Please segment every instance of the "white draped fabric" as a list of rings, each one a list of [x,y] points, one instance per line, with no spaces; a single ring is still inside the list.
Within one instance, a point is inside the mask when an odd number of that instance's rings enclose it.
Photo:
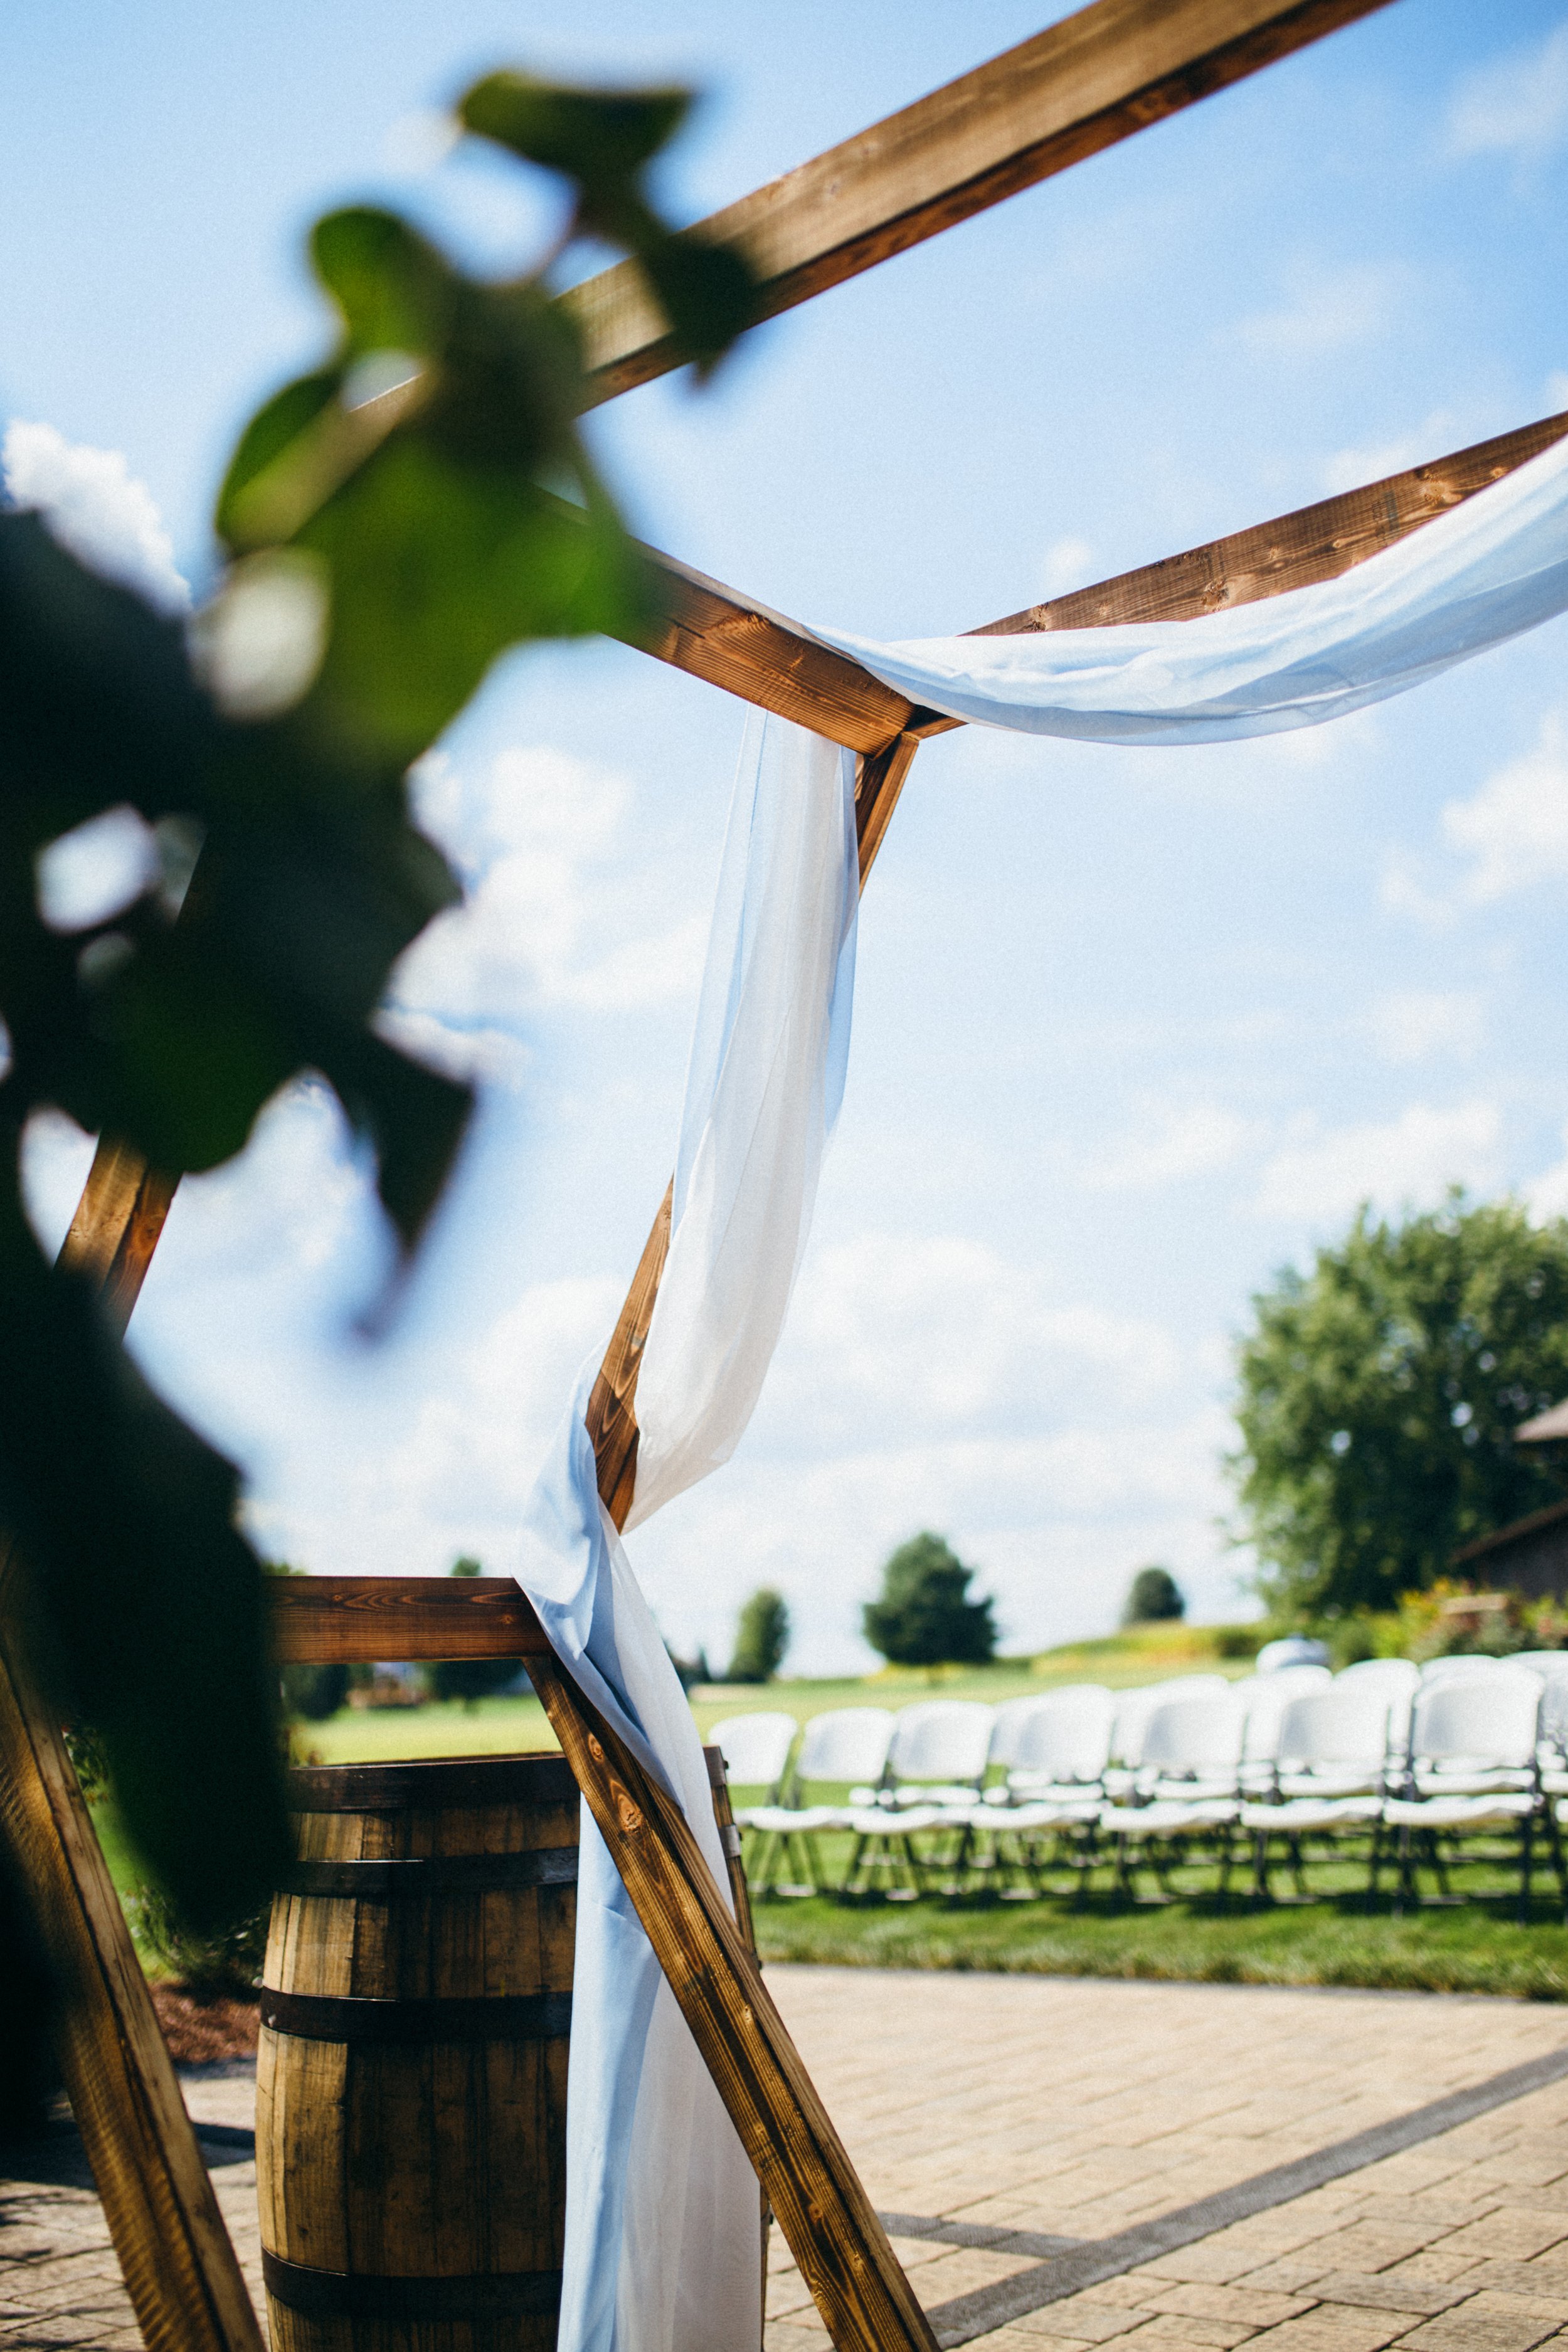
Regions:
[[[783,721],[752,719],[732,806],[679,1131],[671,1245],[640,1373],[634,1525],[729,1458],[752,1413],[780,1331],[809,1225],[823,1150],[842,1092],[849,1025],[858,884],[850,756]],[[1186,623],[886,645],[821,633],[913,700],[981,724],[1121,743],[1193,744],[1313,724],[1401,690],[1568,607],[1568,442],[1563,442],[1341,579]],[[761,2337],[755,2180],[602,1842],[584,1811],[569,2100],[567,2231],[560,2352],[751,2352]],[[585,1371],[526,1515],[519,1571],[562,1660],[589,1697],[680,1801],[721,1890],[727,1882],[696,1730],[657,1630],[598,1493],[584,1414],[594,1367]]]
[[[749,724],[733,799],[679,1129],[671,1244],[638,1379],[639,1449],[633,1518],[641,1519],[728,1458],[750,1418],[779,1334],[810,1222],[823,1151],[842,1095],[848,1041],[858,888],[851,755],[795,727],[757,717]],[[757,2182],[601,1839],[584,1808],[568,2111],[566,2246],[559,2352],[752,2352],[762,2336]],[[597,1359],[586,1370],[528,1511],[520,1572],[559,1654],[592,1701],[679,1799],[726,1900],[727,1876],[698,1736],[685,1698],[598,1491],[584,1412]]]

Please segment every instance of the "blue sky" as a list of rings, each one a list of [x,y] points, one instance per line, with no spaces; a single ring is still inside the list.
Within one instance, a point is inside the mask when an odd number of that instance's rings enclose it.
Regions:
[[[1016,1648],[1106,1627],[1142,1560],[1168,1559],[1205,1616],[1246,1607],[1222,1531],[1230,1349],[1254,1288],[1344,1226],[1358,1200],[1430,1202],[1451,1179],[1568,1209],[1568,995],[1559,943],[1568,887],[1568,621],[1400,700],[1310,734],[1184,752],[1070,746],[964,730],[923,749],[863,908],[850,1086],[791,1324],[752,1431],[730,1468],[637,1534],[633,1551],[668,1633],[724,1654],[738,1601],[765,1577],[791,1600],[802,1666],[858,1664],[858,1611],[892,1543],[931,1524],[980,1569]],[[1378,16],[763,330],[712,394],[652,386],[600,413],[595,442],[645,536],[802,618],[891,636],[958,629],[1568,405],[1568,5],[1402,0]],[[421,779],[422,807],[470,883],[470,906],[416,949],[397,992],[412,1033],[483,1070],[483,1114],[401,1324],[374,1352],[344,1336],[384,1246],[329,1100],[310,1087],[269,1109],[245,1160],[181,1192],[132,1334],[163,1390],[242,1461],[263,1546],[310,1568],[439,1570],[465,1549],[504,1569],[519,1506],[577,1365],[612,1318],[668,1171],[696,977],[742,718],[726,698],[616,646],[540,650],[503,664]],[[602,79],[679,75],[708,95],[665,180],[675,213],[701,214],[1067,12],[1010,5],[687,5],[674,31],[627,6],[274,3],[252,13],[64,0],[8,25],[0,89],[0,414],[123,458],[123,470],[21,438],[156,574],[158,516],[198,593],[213,561],[205,517],[226,448],[255,403],[320,349],[325,324],[299,258],[314,214],[363,194],[402,204],[476,264],[515,268],[552,217],[551,190],[477,155],[437,161],[430,116],[475,71],[502,60]],[[89,1147],[56,1121],[31,1139],[37,1215],[63,1230]]]

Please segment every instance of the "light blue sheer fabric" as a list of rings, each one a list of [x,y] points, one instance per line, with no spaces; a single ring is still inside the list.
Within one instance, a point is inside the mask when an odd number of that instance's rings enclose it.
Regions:
[[[1134,744],[1186,746],[1310,726],[1408,689],[1458,662],[1568,609],[1568,438],[1337,579],[1184,622],[880,644],[843,632],[815,632],[915,702],[976,723],[1053,736]]]
[[[725,1460],[749,1418],[782,1324],[810,1220],[823,1150],[842,1095],[850,1024],[858,886],[852,758],[805,731],[773,719],[749,726],[733,799],[681,1119],[673,1236],[639,1375],[638,1517]],[[567,2128],[567,2219],[559,2352],[749,2352],[761,2342],[757,2182],[587,1809],[583,1811]],[[727,1874],[694,1720],[616,1531],[601,1507],[584,1412],[596,1359],[584,1374],[526,1513],[518,1571],[557,1654],[590,1700],[679,1800],[726,1902]]]

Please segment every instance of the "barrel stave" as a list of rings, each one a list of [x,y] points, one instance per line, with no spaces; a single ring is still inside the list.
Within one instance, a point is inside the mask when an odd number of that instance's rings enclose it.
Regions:
[[[276,2352],[552,2352],[557,2323],[550,2305],[563,2239],[567,2042],[563,2032],[511,2039],[332,2042],[267,2028],[258,2069],[258,2146],[263,2242],[271,2255],[303,2267],[295,2278],[274,2261],[268,2297]],[[284,1990],[386,2003],[570,1994],[574,1941],[575,1885],[475,1885],[451,1880],[426,1895],[413,1874],[392,1895],[282,1894],[275,1906],[266,1981]],[[508,1761],[509,1801],[485,1803],[487,1772],[469,1764],[461,1801],[424,1803],[418,1767],[405,1776],[416,1801],[375,1803],[389,1777],[331,1775],[331,1810],[319,1790],[296,1819],[300,1859],[323,1864],[492,1856],[577,1845],[578,1804],[559,1767],[541,1802],[518,1798],[516,1762]],[[322,2315],[321,2295],[342,2306]]]

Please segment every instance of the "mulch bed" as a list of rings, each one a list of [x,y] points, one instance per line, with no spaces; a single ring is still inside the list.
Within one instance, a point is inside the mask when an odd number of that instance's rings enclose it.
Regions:
[[[254,2056],[259,2030],[258,2001],[226,1995],[203,1995],[175,1984],[154,1984],[151,1989],[153,2004],[172,2056],[177,2064],[205,2064]]]

